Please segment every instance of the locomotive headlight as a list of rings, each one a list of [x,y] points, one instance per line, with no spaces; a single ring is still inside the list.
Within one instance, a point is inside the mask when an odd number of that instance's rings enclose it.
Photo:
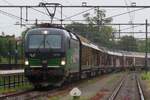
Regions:
[[[48,31],[44,30],[46,31],[43,31],[44,34],[48,34]]]
[[[29,65],[29,61],[27,59],[25,62],[25,65]]]
[[[61,62],[61,65],[65,65],[66,63],[65,59],[64,61],[63,59]]]

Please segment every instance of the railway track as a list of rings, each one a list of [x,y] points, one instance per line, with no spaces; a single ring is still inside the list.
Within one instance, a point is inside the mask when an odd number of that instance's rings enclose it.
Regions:
[[[111,95],[108,99],[109,100],[145,100],[141,85],[140,84],[137,74],[138,73],[132,72],[134,73],[131,73],[123,78],[117,86]]]
[[[43,96],[44,98],[45,96],[44,100],[49,100],[47,99],[52,98],[56,96],[62,95],[66,93],[68,94],[71,89],[79,85],[80,84],[86,84],[87,82],[87,80],[80,80],[82,81],[78,81],[74,83],[70,83],[58,88],[53,88],[55,87],[51,88],[47,89],[48,88],[38,89],[39,90],[35,89],[37,90],[34,89],[18,93],[11,94],[5,95],[0,95],[0,100],[39,100],[37,99],[42,98],[41,100],[43,100]],[[109,75],[104,75],[100,77],[101,79],[108,76]],[[99,80],[98,76],[97,78],[95,77],[96,80]]]
[[[17,96],[29,93],[35,90],[31,89],[30,89],[28,90],[19,92],[11,93],[1,94],[0,96],[0,100],[5,100],[5,99],[9,100],[9,98],[17,97]]]
[[[53,96],[58,95],[65,92],[70,90],[71,89],[71,85],[68,89],[67,86],[63,86],[65,87],[58,88],[44,89],[45,88],[38,90],[33,89],[29,90],[20,92],[10,94],[0,95],[0,100],[36,100],[41,97],[49,97]]]
[[[14,93],[10,94],[0,95],[0,100],[36,100],[40,98],[41,97],[45,97],[50,98],[55,96],[60,95],[71,90],[72,88],[81,83],[84,83],[85,80],[82,80],[82,82],[80,81],[79,83],[79,81],[74,83],[68,84],[61,87],[55,88],[57,87],[53,88],[55,87],[50,88],[52,87],[48,88],[49,87],[40,89],[36,90],[38,89],[33,89],[21,92]]]

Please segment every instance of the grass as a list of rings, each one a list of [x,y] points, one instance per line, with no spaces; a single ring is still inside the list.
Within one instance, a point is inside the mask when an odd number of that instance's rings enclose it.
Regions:
[[[90,100],[86,97],[82,97],[75,99],[73,99],[73,97],[67,99],[70,100]],[[48,100],[61,100],[61,97],[59,96],[55,96],[57,97],[53,97]]]
[[[9,63],[8,62],[8,58],[1,57],[0,59],[0,63],[5,64]]]
[[[144,80],[150,80],[150,72],[143,72],[141,75],[141,79]]]
[[[53,97],[48,100],[60,100],[60,97],[58,96],[54,97]]]
[[[9,62],[9,58],[7,57],[0,57],[0,64],[8,64]],[[15,62],[15,58],[13,57],[11,57],[11,64],[14,64]],[[21,59],[17,59],[18,63],[22,63],[22,60]]]
[[[118,79],[119,76],[120,78],[121,73],[116,73],[118,74],[115,73],[110,75],[113,77],[105,83],[108,84],[112,84],[110,83],[114,82],[114,80]],[[96,78],[83,81],[84,85],[86,84],[86,85],[95,83],[96,82],[99,80],[99,77],[96,77]],[[82,96],[78,99],[72,99],[74,98],[70,96],[65,100],[90,100],[90,95],[89,97],[87,96],[88,97]],[[49,100],[62,100],[62,97],[64,96],[60,95],[58,96],[54,96],[56,97],[49,98]],[[96,95],[95,93],[94,95]]]
[[[112,77],[105,83],[111,84],[115,81],[120,77],[121,77],[122,72],[121,74],[120,72],[116,74],[116,73],[111,74]]]
[[[22,91],[33,88],[33,86],[29,83],[23,83],[22,85],[21,81],[20,79],[20,83],[16,83],[14,88],[13,86],[9,88],[7,85],[4,89],[4,86],[1,86],[0,89],[0,94],[3,93],[7,93],[20,91],[21,90]],[[6,80],[5,81],[6,83],[4,84],[8,84],[9,80],[8,82],[8,76],[3,76],[3,77],[1,75],[0,80],[0,84],[3,85],[4,83],[4,82],[3,78],[5,77]],[[13,74],[10,78],[10,83],[14,83],[14,77]],[[15,82],[18,82],[19,81],[17,76],[16,78],[15,76]],[[24,77],[23,79],[25,79]]]
[[[15,88],[13,87],[9,88],[5,88],[5,89],[1,87],[0,90],[0,94],[1,94],[4,93],[2,94],[6,93],[10,93],[15,92],[24,91],[30,89],[32,89],[34,87],[30,84],[23,84],[25,85],[16,86]]]
[[[22,79],[23,78],[23,80],[25,80],[25,77],[22,77],[21,73],[20,75],[18,74],[18,75],[11,75],[11,76],[9,75],[9,76],[7,75],[7,76],[2,76],[0,77],[0,84],[3,84],[4,83],[4,79],[5,79],[5,82],[7,85],[9,82],[10,81],[10,83],[14,83],[14,81],[16,82],[16,84],[18,84],[17,82],[19,81],[20,83],[19,83],[20,86]],[[9,80],[10,77],[10,80]],[[15,81],[14,78],[15,78]],[[19,77],[18,76],[19,76]]]

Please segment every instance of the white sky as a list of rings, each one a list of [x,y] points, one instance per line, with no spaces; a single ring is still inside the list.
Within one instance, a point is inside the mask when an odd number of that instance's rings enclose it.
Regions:
[[[136,5],[140,6],[145,5],[150,5],[150,0],[4,0],[0,0],[0,5],[38,5],[40,1],[41,2],[49,2],[53,3],[53,2],[62,4],[63,5],[81,5],[83,1],[84,2],[87,2],[87,5],[94,5],[105,6],[112,5],[110,6],[121,5],[125,5],[125,1],[126,1],[129,6],[131,3],[132,2],[136,2]],[[18,36],[19,36],[24,29],[23,27],[21,28],[20,26],[14,25],[15,23],[19,21],[19,20],[14,19],[4,15],[0,13],[0,33],[3,32],[4,32],[7,34],[14,34]],[[147,19],[148,19],[150,23],[150,8],[148,9],[146,9],[138,11],[134,13],[131,13],[131,15],[134,20],[134,22],[139,23],[144,23],[146,18]],[[126,8],[122,9],[120,8],[116,8],[110,9],[112,8],[107,8],[106,11],[106,15],[107,17],[118,14],[128,11]],[[37,19],[35,18],[42,19],[49,19],[49,17],[33,10],[34,9],[30,9],[29,12],[29,18],[32,19]],[[128,23],[130,20],[129,14],[128,14],[113,18],[113,22],[111,23]],[[65,18],[65,16],[71,16],[84,10],[87,10],[82,8],[83,9],[64,9],[63,12],[63,18]],[[0,10],[2,10],[13,14],[17,16],[20,14],[19,9],[12,9],[14,8],[8,9],[4,8],[0,8]],[[145,26],[141,27],[138,27],[133,30],[137,31],[145,31]],[[59,17],[60,19],[60,10],[59,8],[56,12],[56,16],[54,17]],[[81,15],[71,18],[73,19],[82,19],[82,14]],[[139,34],[135,36],[138,37],[144,37],[144,35],[143,34]],[[132,27],[130,26],[125,26],[120,28],[123,29],[127,27]],[[40,10],[45,12],[45,9],[38,9]],[[24,8],[23,13],[25,16],[25,10]],[[132,31],[130,30],[132,29],[128,30],[126,31]],[[133,10],[135,9],[131,9],[129,10]],[[87,9],[89,9],[88,7]],[[30,21],[29,23],[31,23]]]

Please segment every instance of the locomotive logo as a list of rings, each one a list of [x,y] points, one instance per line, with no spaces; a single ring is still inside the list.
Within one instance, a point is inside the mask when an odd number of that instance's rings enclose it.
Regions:
[[[35,53],[31,53],[30,56],[31,57],[35,57],[36,54]]]

